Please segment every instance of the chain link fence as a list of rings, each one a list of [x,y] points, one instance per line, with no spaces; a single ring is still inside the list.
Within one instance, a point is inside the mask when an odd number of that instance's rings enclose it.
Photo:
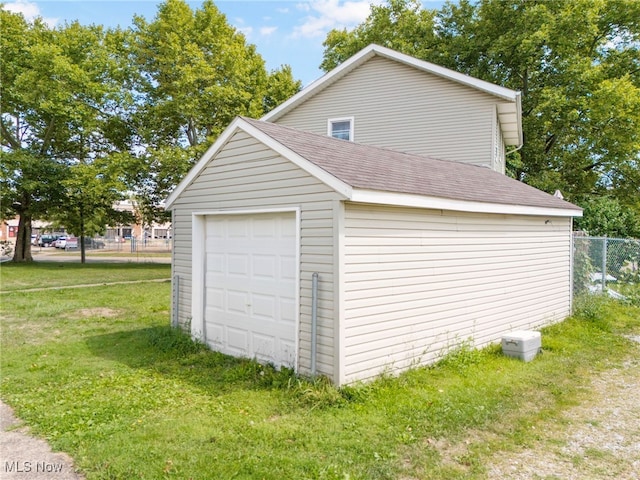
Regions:
[[[593,293],[605,293],[615,298],[640,304],[640,272],[639,268],[640,256],[640,240],[602,237],[588,237],[577,231],[574,235],[573,282],[574,294]]]
[[[108,251],[127,253],[125,252],[146,252],[167,253],[172,251],[172,239],[146,239],[148,238],[139,239],[135,237],[131,237],[126,239],[122,238],[106,238],[100,240],[100,247]]]

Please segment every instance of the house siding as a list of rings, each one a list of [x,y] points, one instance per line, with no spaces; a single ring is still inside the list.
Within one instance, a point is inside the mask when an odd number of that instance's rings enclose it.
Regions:
[[[496,98],[480,91],[394,61],[379,57],[376,56],[274,122],[323,135],[327,135],[327,120],[331,118],[354,117],[355,129],[354,142],[393,149],[398,151],[469,163],[494,168],[495,163],[494,137],[496,118]]]
[[[493,142],[493,147],[494,151],[493,158],[493,170],[504,175],[506,172],[506,150],[500,125],[497,119],[498,113],[496,110],[493,125],[494,129]]]
[[[474,346],[482,346],[498,340],[506,331],[536,327],[563,319],[570,313],[570,283],[571,221],[567,218],[463,213],[395,207],[370,206],[347,203],[345,215],[344,317],[345,381],[349,382],[371,378],[385,371],[395,372],[413,365],[432,362],[452,347],[471,338]]]
[[[334,191],[244,132],[238,132],[232,136],[222,149],[176,200],[172,206],[174,229],[173,274],[180,277],[180,290],[178,308],[178,322],[187,329],[190,323],[199,324],[201,319],[191,319],[192,287],[192,212],[259,210],[274,208],[296,208],[300,210],[300,324],[298,358],[299,370],[303,373],[308,372],[310,367],[311,279],[313,271],[320,274],[318,320],[317,372],[334,377],[334,279],[333,216],[334,202],[340,197]]]

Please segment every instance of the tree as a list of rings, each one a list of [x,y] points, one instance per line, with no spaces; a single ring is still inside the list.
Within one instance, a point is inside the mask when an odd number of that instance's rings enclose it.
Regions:
[[[31,152],[26,148],[0,152],[0,204],[2,209],[0,218],[4,219],[13,218],[19,214],[19,222],[13,259],[14,262],[32,261],[31,248],[32,219],[44,217],[61,203],[64,193],[62,181],[66,176],[67,172],[62,164],[37,152]]]
[[[263,97],[262,106],[262,114],[269,112],[299,92],[302,87],[301,81],[294,79],[290,65],[282,65],[280,69],[271,71],[267,76],[266,90]]]
[[[581,204],[601,195],[616,198],[625,208],[637,209],[640,189],[640,2],[633,0],[492,0],[449,2],[439,11],[425,11],[414,0],[390,0],[386,6],[372,7],[370,17],[354,30],[331,31],[326,39],[323,69],[332,68],[372,41],[485,80],[521,91],[523,100],[523,125],[525,145],[519,152],[510,156],[508,170],[514,177],[551,193],[559,188],[568,200]]]
[[[62,192],[60,182],[66,173],[57,159],[48,155],[51,147],[58,138],[53,107],[50,103],[38,110],[39,95],[43,93],[38,84],[32,84],[34,79],[33,64],[47,56],[46,45],[51,45],[51,35],[45,25],[39,21],[29,25],[21,15],[15,15],[0,9],[0,18],[3,30],[0,40],[2,81],[0,87],[2,97],[0,122],[2,141],[0,178],[2,218],[12,218],[19,214],[19,223],[13,261],[32,261],[30,248],[31,232],[31,221],[35,217],[44,215],[59,203]]]
[[[32,220],[36,218],[50,219],[63,218],[69,214],[74,193],[70,193],[69,186],[77,176],[75,168],[88,172],[95,161],[131,147],[125,116],[127,95],[122,86],[128,68],[117,53],[124,32],[116,30],[105,31],[99,26],[81,26],[77,21],[52,30],[39,20],[27,24],[22,16],[1,10],[3,34],[0,38],[2,50],[2,148],[3,166],[0,171],[3,190],[3,217],[20,215],[14,261],[32,261],[30,242]],[[91,189],[100,178],[90,179],[85,177],[80,191],[84,203],[92,194]],[[96,204],[94,209],[86,212],[87,220],[101,209]],[[105,171],[99,175],[104,180]],[[108,203],[100,207],[108,208]]]
[[[159,6],[156,16],[151,23],[138,16],[134,18],[134,39],[131,56],[141,72],[137,89],[142,95],[137,114],[140,142],[145,148],[138,158],[141,177],[136,193],[143,212],[152,217],[159,217],[159,204],[178,183],[198,158],[236,116],[258,117],[298,91],[301,86],[300,81],[294,81],[288,65],[270,73],[266,71],[264,61],[253,45],[247,44],[243,35],[228,24],[226,18],[210,0],[205,1],[200,9],[193,11],[184,0],[167,0]]]
[[[583,205],[584,211],[584,216],[575,220],[575,227],[580,230],[586,231],[590,236],[605,236],[621,238],[640,238],[640,217],[634,210],[626,208],[617,199],[605,196],[588,199]]]
[[[323,44],[325,48],[323,60],[320,67],[327,72],[335,68],[341,63],[368,45],[374,43],[422,59],[433,59],[437,52],[440,42],[436,35],[435,10],[423,9],[419,1],[415,0],[388,0],[387,4],[379,5],[372,4],[370,16],[360,25],[349,31],[345,29],[330,31]]]
[[[2,108],[0,121],[2,129],[2,165],[0,181],[2,188],[2,213],[4,217],[20,215],[14,261],[32,261],[30,247],[31,221],[36,218],[54,218],[69,209],[67,186],[73,177],[71,168],[78,165],[87,165],[115,150],[128,148],[128,130],[123,115],[122,74],[126,71],[115,52],[118,47],[120,31],[105,31],[99,26],[84,27],[76,22],[51,30],[40,19],[28,24],[21,15],[0,10],[3,32],[0,38],[2,53]],[[88,196],[92,183],[86,182],[81,192]]]
[[[126,184],[120,179],[123,173],[119,168],[119,162],[113,158],[120,155],[115,154],[110,157],[99,158],[91,162],[81,162],[70,167],[66,178],[61,182],[64,188],[62,208],[56,210],[49,218],[58,224],[64,225],[68,232],[76,235],[79,239],[79,245],[81,253],[81,264],[86,262],[85,238],[103,233],[106,225],[114,225],[126,223],[131,223],[134,219],[130,212],[119,211],[114,208],[115,204],[123,198],[123,193],[126,189]]]

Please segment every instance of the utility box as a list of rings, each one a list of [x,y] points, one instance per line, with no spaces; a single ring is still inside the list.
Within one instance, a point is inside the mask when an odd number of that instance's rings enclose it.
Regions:
[[[521,330],[519,331],[515,331],[505,335],[502,338],[502,347],[503,353],[507,356],[520,359],[526,362],[533,360],[540,351],[541,349],[541,333],[536,331]]]

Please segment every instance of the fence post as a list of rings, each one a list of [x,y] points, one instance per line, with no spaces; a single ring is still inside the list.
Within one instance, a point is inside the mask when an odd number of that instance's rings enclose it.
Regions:
[[[603,239],[602,265],[602,281],[601,279],[602,287],[602,292],[606,294],[606,289],[607,267],[607,236],[605,235]]]

